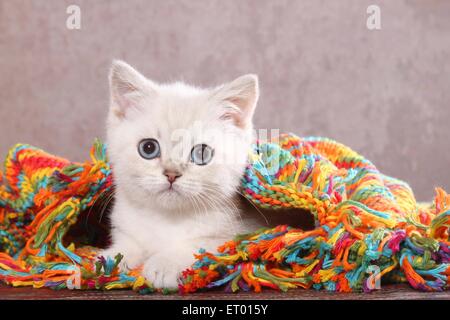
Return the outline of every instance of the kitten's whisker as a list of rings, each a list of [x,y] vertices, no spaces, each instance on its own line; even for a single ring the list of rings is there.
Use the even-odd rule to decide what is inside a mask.
[[[116,192],[116,190],[115,185],[112,185],[110,190],[105,191],[105,195],[103,195],[101,196],[96,198],[94,202],[90,207],[88,212],[86,216],[85,227],[86,229],[88,226],[88,224],[89,218],[96,203],[101,199],[106,202],[107,200],[108,202],[108,198],[111,197],[115,196]]]
[[[196,216],[200,216],[200,207],[199,207],[197,202],[195,198],[196,197],[194,197],[190,195],[188,195],[188,199],[191,203],[193,205],[194,213]]]
[[[244,194],[240,191],[238,187],[233,191],[240,195],[253,206],[258,213],[263,217],[267,225],[269,222],[267,218],[254,203],[244,196]],[[211,188],[206,182],[204,185],[206,190],[211,191],[216,191],[216,189],[215,188]],[[238,210],[240,216],[241,216],[240,211],[230,200],[230,204],[237,210]]]
[[[249,202],[264,219],[267,225],[269,225],[269,222],[267,218],[260,210],[255,204],[246,197],[244,195],[241,191],[237,190],[235,191],[242,196],[245,200]]]
[[[233,202],[222,196],[220,197],[214,197],[211,193],[216,193],[219,191],[210,187],[206,187],[209,193],[201,193],[197,196],[207,202],[211,205],[213,209],[217,210],[217,211],[225,213],[227,219],[231,222],[235,216],[242,220],[242,218],[238,209]]]
[[[98,222],[101,223],[104,213],[107,210],[108,206],[113,200],[115,196],[115,192],[112,192],[107,199],[103,205],[101,209],[100,216]]]

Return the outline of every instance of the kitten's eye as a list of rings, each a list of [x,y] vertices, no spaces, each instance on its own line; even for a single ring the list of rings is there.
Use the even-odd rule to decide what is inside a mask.
[[[209,163],[212,159],[214,155],[214,149],[213,149],[209,146],[205,144],[199,144],[195,146],[194,146],[191,151],[191,161],[198,165],[205,165]]]
[[[144,159],[148,159],[148,160],[156,158],[160,156],[160,147],[158,141],[154,139],[144,139],[139,143],[138,148],[139,153]]]

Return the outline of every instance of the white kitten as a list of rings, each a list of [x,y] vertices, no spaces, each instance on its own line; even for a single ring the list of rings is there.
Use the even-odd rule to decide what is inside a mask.
[[[254,222],[241,219],[239,212],[232,202],[247,162],[247,156],[252,137],[252,118],[259,94],[257,76],[245,75],[229,83],[213,89],[201,89],[181,83],[159,84],[149,80],[123,61],[114,61],[110,73],[111,102],[107,128],[108,151],[116,184],[116,201],[111,215],[112,227],[112,246],[100,254],[113,257],[119,252],[124,255],[123,267],[133,268],[142,264],[145,277],[157,287],[175,287],[181,272],[194,262],[193,254],[200,248],[212,250],[238,233],[247,232],[256,229]]]

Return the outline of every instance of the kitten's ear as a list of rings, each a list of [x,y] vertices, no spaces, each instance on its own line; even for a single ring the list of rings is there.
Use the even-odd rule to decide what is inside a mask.
[[[130,108],[137,108],[140,100],[145,97],[156,93],[156,84],[155,84],[146,78],[132,67],[126,63],[120,60],[114,60],[110,69],[109,78],[111,101],[110,107],[113,114],[119,118],[123,118]]]
[[[216,89],[214,96],[218,98],[225,103],[225,111],[221,117],[223,119],[232,119],[235,125],[243,129],[247,129],[252,127],[252,119],[259,96],[259,92],[258,77],[253,74],[248,74],[235,79],[235,80]]]

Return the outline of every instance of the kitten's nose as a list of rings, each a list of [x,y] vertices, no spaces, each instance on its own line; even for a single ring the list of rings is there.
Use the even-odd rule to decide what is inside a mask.
[[[171,185],[177,178],[179,178],[181,175],[182,174],[177,171],[169,170],[164,170],[163,174],[167,177],[167,179]]]

